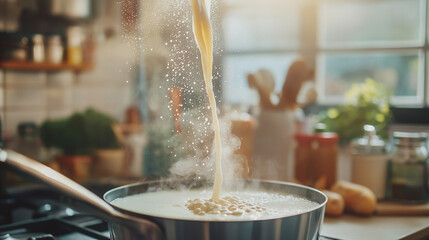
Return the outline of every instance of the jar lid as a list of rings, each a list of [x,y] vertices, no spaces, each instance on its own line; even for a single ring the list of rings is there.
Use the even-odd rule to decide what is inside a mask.
[[[71,46],[80,46],[82,42],[84,39],[84,34],[82,28],[78,26],[72,26],[67,29],[67,37],[68,45]]]
[[[394,133],[393,131],[393,136],[395,139],[411,141],[423,141],[427,140],[427,133],[423,132],[405,132],[395,131]]]
[[[18,134],[23,137],[30,136],[35,136],[37,132],[37,125],[33,122],[23,122],[19,124],[17,128],[18,128]]]
[[[38,44],[43,44],[43,35],[39,34],[34,34],[32,39],[33,41],[33,43]]]
[[[314,135],[310,134],[300,133],[296,133],[294,136],[295,139],[300,143],[306,144],[304,143],[310,144],[312,143],[315,137]]]
[[[315,135],[314,139],[320,144],[334,144],[338,142],[339,138],[338,134],[334,132],[322,132],[324,133],[319,133]]]
[[[53,36],[49,36],[47,40],[48,44],[61,44],[61,36],[59,35],[51,35]]]
[[[426,132],[404,132],[396,131],[392,133],[393,139],[393,140],[396,144],[403,145],[407,145],[412,144],[410,145],[417,144],[421,144],[422,142],[426,142],[428,137]]]
[[[364,136],[361,138],[356,139],[352,141],[351,145],[353,152],[353,153],[362,154],[376,154],[385,152],[385,149],[386,145],[385,141],[380,138],[376,135],[376,131],[374,126],[370,125],[364,125],[363,129],[364,131]]]

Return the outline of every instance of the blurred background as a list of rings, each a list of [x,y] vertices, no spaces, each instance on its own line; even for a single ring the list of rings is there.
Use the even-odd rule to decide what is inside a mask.
[[[254,178],[292,181],[323,190],[330,190],[341,179],[369,188],[378,202],[372,209],[372,217],[352,216],[361,213],[347,207],[341,218],[325,218],[322,234],[337,239],[397,239],[407,236],[411,239],[427,239],[429,234],[427,219],[429,211],[429,156],[427,137],[429,133],[429,42],[429,0],[211,0],[210,9],[214,48],[213,82],[221,125],[224,183],[234,183],[233,178]],[[69,177],[100,195],[114,187],[143,180],[168,176],[195,179],[211,179],[214,174],[214,152],[212,121],[202,74],[200,55],[193,34],[190,0],[0,0],[0,91],[1,147],[11,149],[37,160]],[[0,162],[0,233],[3,225],[52,215],[71,217],[75,214],[67,204],[50,204],[47,198],[62,199],[62,195],[16,173]],[[327,215],[340,216],[344,209],[344,202],[339,212],[326,211]],[[79,223],[65,229],[66,234],[75,229]],[[42,232],[55,229],[49,222]],[[57,239],[85,239],[81,236]]]
[[[188,1],[166,1],[110,0],[104,1],[82,0],[65,1],[47,0],[0,0],[0,114],[5,142],[19,151],[23,144],[18,142],[27,137],[43,150],[28,150],[43,161],[55,162],[57,154],[103,156],[98,150],[106,150],[105,155],[125,159],[117,165],[124,169],[115,175],[166,175],[171,164],[186,157],[185,145],[205,150],[208,146],[198,146],[191,138],[192,133],[196,140],[203,142],[210,134],[206,126],[207,103],[203,86],[198,52],[192,34],[190,9]],[[412,129],[426,129],[429,99],[427,70],[428,37],[426,0],[396,0],[338,1],[334,0],[266,1],[216,0],[211,2],[211,15],[214,32],[214,58],[213,79],[221,116],[231,122],[229,126],[242,143],[237,152],[244,155],[248,169],[256,147],[253,138],[267,139],[258,135],[263,109],[259,86],[250,87],[249,76],[261,70],[268,72],[269,79],[262,80],[261,85],[269,82],[269,101],[276,105],[286,84],[286,74],[294,61],[301,59],[305,62],[309,77],[299,86],[291,129],[286,134],[301,132],[325,131],[338,133],[343,144],[363,135],[362,125],[373,124],[385,140],[396,124]],[[58,169],[69,168],[67,161],[52,166]],[[361,109],[362,104],[375,104],[375,110]],[[99,176],[108,176],[112,170],[107,169]],[[350,111],[340,107],[348,105],[355,106]],[[202,158],[210,158],[208,153],[197,155]],[[112,149],[121,149],[122,153],[111,153]],[[364,94],[373,94],[365,102]],[[350,124],[358,124],[351,133]]]

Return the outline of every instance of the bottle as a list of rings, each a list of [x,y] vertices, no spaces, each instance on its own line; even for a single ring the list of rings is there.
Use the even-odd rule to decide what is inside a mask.
[[[361,138],[353,140],[351,144],[352,153],[351,164],[352,164],[351,171],[351,181],[353,182],[367,187],[373,191],[377,199],[385,199],[386,183],[387,161],[386,146],[385,142],[376,135],[375,127],[371,125],[366,125],[363,127],[364,131],[364,136]]]
[[[427,137],[427,133],[407,132],[394,132],[393,135],[392,146],[389,152],[388,173],[388,193],[390,200],[405,203],[423,203],[429,201],[428,182],[428,158]]]
[[[43,35],[39,34],[35,34],[32,39],[33,41],[33,50],[32,48],[33,61],[37,63],[40,63],[45,61],[45,51],[44,44]]]
[[[72,65],[81,65],[83,61],[83,54],[82,47],[83,37],[83,33],[81,27],[77,26],[72,26],[74,27],[70,27],[67,31],[67,62]]]
[[[63,58],[63,53],[64,49],[61,41],[61,37],[58,35],[52,35],[54,36],[50,36],[47,41],[47,46],[46,53],[47,61],[51,63],[58,64],[62,62]]]

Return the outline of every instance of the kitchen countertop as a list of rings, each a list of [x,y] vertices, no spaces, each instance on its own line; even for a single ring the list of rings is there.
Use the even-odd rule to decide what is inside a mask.
[[[337,218],[325,216],[321,230],[321,235],[335,239],[354,240],[382,240],[403,239],[410,240],[429,239],[429,215],[411,216],[397,216],[373,215],[369,217],[365,217],[348,214],[345,214]],[[350,181],[350,169],[351,171],[350,154],[349,149],[342,149],[339,154],[338,168],[337,169],[338,178],[342,180]]]
[[[368,217],[363,217],[346,214],[337,218],[325,217],[321,230],[321,235],[336,239],[355,240],[376,240],[409,239],[429,239],[429,216],[378,216],[376,215]]]

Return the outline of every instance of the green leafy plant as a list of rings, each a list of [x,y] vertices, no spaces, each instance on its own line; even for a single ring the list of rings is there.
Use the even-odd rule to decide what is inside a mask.
[[[346,103],[345,105],[335,108],[331,108],[319,114],[319,122],[326,124],[326,130],[336,132],[340,135],[340,142],[347,143],[354,138],[360,137],[363,133],[362,132],[363,125],[370,124],[375,126],[379,135],[386,139],[388,134],[387,129],[388,125],[391,120],[391,113],[389,107],[389,99],[390,93],[384,85],[380,84],[369,78],[367,78],[363,84],[353,84],[351,88],[345,93]]]
[[[181,147],[182,138],[182,134],[177,133],[173,133],[170,125],[162,121],[153,121],[147,128],[147,134],[149,141],[144,153],[145,165],[145,176],[154,177],[161,177],[166,176],[170,173],[169,169],[177,160],[183,153]]]
[[[67,155],[86,155],[91,154],[98,149],[116,149],[120,147],[119,143],[111,127],[111,126],[115,121],[110,117],[102,113],[96,111],[92,109],[89,109],[81,113],[76,113],[67,118],[56,120],[48,120],[43,123],[40,128],[41,139],[46,147],[54,147],[62,150],[63,153]]]

